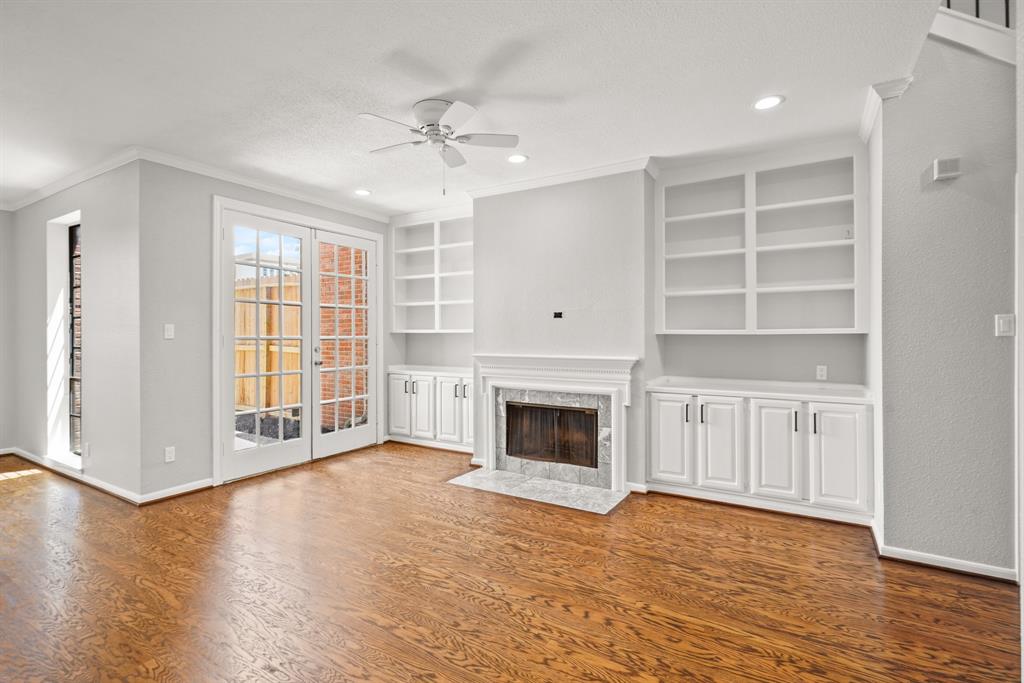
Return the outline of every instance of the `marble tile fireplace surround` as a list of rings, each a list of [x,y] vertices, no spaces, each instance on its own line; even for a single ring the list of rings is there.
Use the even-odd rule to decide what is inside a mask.
[[[480,442],[484,449],[482,465],[485,470],[511,472],[535,478],[599,488],[614,492],[626,492],[626,410],[630,403],[630,380],[637,358],[619,357],[476,354],[485,416],[484,433]],[[547,462],[511,456],[506,451],[506,403],[510,402],[546,406],[596,409],[598,415],[597,468],[565,463]]]

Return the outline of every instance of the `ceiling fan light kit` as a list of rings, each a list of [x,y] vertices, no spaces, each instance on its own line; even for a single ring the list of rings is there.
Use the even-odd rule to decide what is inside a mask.
[[[371,153],[388,151],[408,146],[415,147],[425,143],[437,149],[444,166],[455,168],[466,164],[466,158],[450,143],[497,148],[516,148],[519,140],[518,135],[486,133],[458,133],[456,132],[476,114],[476,108],[464,102],[439,99],[424,99],[413,105],[413,115],[417,123],[415,126],[372,113],[361,113],[358,117],[370,120],[378,120],[400,126],[421,139],[398,143],[375,149]]]

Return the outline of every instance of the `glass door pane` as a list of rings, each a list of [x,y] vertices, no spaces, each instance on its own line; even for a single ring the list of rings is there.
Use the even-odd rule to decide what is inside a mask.
[[[318,231],[319,297],[318,305],[319,331],[319,392],[318,429],[314,437],[314,457],[320,457],[376,443],[374,366],[375,340],[373,325],[376,313],[372,295],[375,252],[373,243],[366,240]]]

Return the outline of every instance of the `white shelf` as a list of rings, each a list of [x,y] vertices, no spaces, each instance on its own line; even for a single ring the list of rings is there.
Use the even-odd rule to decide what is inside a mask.
[[[820,249],[838,247],[851,246],[855,245],[855,239],[842,239],[838,240],[830,240],[811,242],[758,246],[756,252],[769,252]]]
[[[735,159],[664,171],[656,182],[656,244],[657,330],[659,334],[766,334],[849,334],[866,332],[869,319],[867,289],[869,267],[866,194],[866,153],[862,144],[851,138]]]
[[[665,223],[673,223],[693,221],[704,219],[722,217],[742,214],[746,211],[744,207],[737,208],[683,215],[670,217],[666,217]]]
[[[805,207],[833,204],[853,201],[855,197],[853,194],[840,195],[787,202],[778,203],[767,205],[760,205],[756,207],[757,212],[762,212]]]
[[[665,261],[676,260],[691,259],[744,254],[748,251],[744,248],[737,248],[733,249],[727,249],[688,253],[665,254]]]
[[[678,290],[669,290],[665,292],[665,297],[682,297],[705,296],[716,296],[742,294],[746,293],[746,288],[722,288],[718,289],[700,289]]]
[[[472,333],[473,321],[473,301],[472,262],[473,232],[472,217],[465,216],[423,222],[408,226],[394,225],[392,231],[393,290],[391,303],[393,332],[404,334]]]

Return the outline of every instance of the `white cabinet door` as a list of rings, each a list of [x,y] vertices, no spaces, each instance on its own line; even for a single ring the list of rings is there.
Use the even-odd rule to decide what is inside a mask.
[[[474,421],[473,407],[474,395],[472,378],[463,378],[462,390],[463,418],[462,422],[463,442],[466,445],[473,445]]]
[[[461,429],[463,400],[461,398],[462,383],[460,378],[454,377],[438,377],[436,381],[436,404],[437,422],[436,437],[438,441],[461,443],[462,439]]]
[[[650,478],[659,481],[681,484],[695,484],[694,471],[695,463],[694,459],[696,406],[694,397],[674,394],[652,394],[650,400],[651,429],[650,442]]]
[[[388,379],[388,410],[389,430],[390,434],[410,436],[411,432],[411,418],[409,384],[410,376],[401,374],[389,374]]]
[[[715,396],[698,396],[697,402],[699,426],[698,433],[698,482],[701,487],[742,493],[745,489],[743,461],[744,457],[743,398]]]
[[[750,425],[751,493],[758,495],[793,500],[805,500],[804,471],[804,453],[801,429],[809,431],[807,424],[801,424],[801,403],[796,401],[760,399],[750,399]]]
[[[410,384],[412,411],[411,436],[433,440],[435,436],[435,414],[434,393],[435,377],[427,375],[410,375]]]
[[[810,458],[811,477],[810,498],[812,504],[857,511],[867,511],[869,507],[870,470],[868,436],[868,415],[866,406],[837,404],[809,403],[811,417]]]

